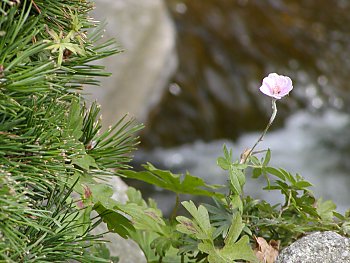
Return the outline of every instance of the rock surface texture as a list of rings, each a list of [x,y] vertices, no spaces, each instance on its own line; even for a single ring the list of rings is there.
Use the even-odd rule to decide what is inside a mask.
[[[111,256],[119,256],[119,263],[146,263],[145,257],[143,253],[137,244],[133,241],[129,239],[124,239],[117,234],[113,233],[108,233],[104,235],[104,240],[107,240],[106,246],[109,248]],[[121,202],[127,202],[127,197],[126,192],[128,187],[119,177],[115,176],[109,178],[109,184],[113,187],[114,193],[112,197],[114,199]],[[106,225],[107,224],[103,223],[99,225],[94,229],[95,234],[102,233],[106,233],[108,230]]]
[[[119,121],[122,116],[129,113],[139,121],[144,121],[150,107],[157,103],[166,87],[170,77],[176,69],[177,63],[177,58],[175,50],[175,29],[165,4],[164,0],[96,0],[96,8],[91,16],[107,24],[103,40],[114,38],[123,52],[117,55],[103,59],[100,63],[106,66],[107,71],[112,73],[111,77],[101,79],[101,88],[88,86],[83,91],[91,96],[85,94],[88,101],[96,100],[102,105],[101,110],[103,117],[103,126],[106,127]],[[125,240],[116,234],[109,233],[103,237],[111,242],[107,244],[113,257],[117,255],[120,259],[119,263],[146,263],[145,257],[136,243],[131,240]],[[127,198],[125,193],[127,186],[117,177],[112,177],[109,181],[115,192],[112,198],[123,202]],[[105,224],[100,224],[94,233],[103,233],[107,231]]]
[[[285,249],[283,249],[277,259],[276,263],[350,263],[350,239],[343,237],[336,233],[329,231],[324,232],[316,232],[302,238],[298,240]]]
[[[101,79],[101,88],[89,87],[83,91],[92,94],[91,100],[97,99],[102,106],[103,122],[105,127],[118,121],[120,117],[128,113],[134,116],[140,121],[144,121],[150,107],[157,103],[166,88],[170,77],[176,69],[177,63],[177,58],[175,50],[175,28],[166,7],[164,0],[96,0],[96,8],[93,14],[95,19],[107,22],[104,40],[114,38],[123,52],[114,56],[103,59],[101,63],[113,74],[109,77]]]

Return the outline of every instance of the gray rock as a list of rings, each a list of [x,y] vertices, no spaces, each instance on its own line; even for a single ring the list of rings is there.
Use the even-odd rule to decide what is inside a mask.
[[[175,29],[164,0],[96,0],[96,8],[92,15],[96,19],[107,23],[104,40],[115,38],[123,53],[103,59],[100,63],[105,66],[107,71],[112,73],[111,77],[101,79],[101,88],[88,86],[84,89],[85,97],[89,101],[97,100],[102,105],[101,110],[103,117],[103,128],[119,121],[122,116],[129,113],[140,121],[144,121],[150,108],[157,103],[166,88],[170,77],[177,67],[177,58],[175,50]],[[108,233],[103,237],[111,242],[106,245],[110,248],[111,255],[120,257],[120,263],[146,263],[143,253],[133,240],[125,240],[116,234]],[[127,198],[125,192],[127,187],[118,177],[112,177],[109,182],[114,188],[113,198],[123,202]],[[107,231],[105,224],[100,224],[94,233],[103,233]]]
[[[316,232],[306,236],[298,240],[289,246],[282,250],[280,254],[277,259],[276,263],[350,263],[350,239],[343,237],[336,233],[331,231],[324,232]]]
[[[123,52],[114,56],[105,58],[101,62],[113,76],[101,79],[101,88],[93,87],[88,87],[83,91],[91,93],[90,100],[97,99],[102,106],[103,124],[106,127],[118,121],[120,117],[128,113],[134,116],[140,121],[144,121],[150,108],[154,106],[167,88],[168,82],[177,66],[177,58],[175,50],[175,28],[169,14],[164,0],[96,0],[96,8],[92,14],[95,19],[107,22],[104,40],[114,38]]]
[[[110,251],[111,256],[119,256],[119,263],[146,263],[145,257],[143,253],[139,247],[133,240],[129,239],[124,239],[117,234],[113,233],[108,233],[104,235],[103,239],[108,241],[106,244]],[[127,200],[126,192],[128,187],[119,177],[113,176],[108,179],[108,184],[113,187],[114,193],[112,197],[114,199],[121,202],[126,202]],[[105,223],[102,223],[93,230],[95,234],[101,233],[105,233],[108,231],[107,227]]]

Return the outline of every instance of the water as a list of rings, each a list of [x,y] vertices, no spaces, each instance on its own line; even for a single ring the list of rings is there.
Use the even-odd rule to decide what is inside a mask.
[[[345,150],[348,149],[349,135],[350,119],[349,115],[330,110],[320,113],[312,113],[304,111],[299,111],[288,118],[284,127],[268,133],[258,147],[259,150],[270,148],[272,152],[271,165],[283,168],[294,174],[298,173],[314,185],[312,189],[317,198],[321,197],[325,200],[331,199],[338,205],[338,211],[343,212],[350,208],[350,191],[349,193],[350,180],[348,160],[350,153]],[[178,173],[188,171],[193,175],[204,178],[208,183],[221,184],[226,182],[226,173],[216,165],[216,158],[222,155],[222,147],[224,143],[233,150],[233,156],[238,158],[245,149],[252,146],[261,134],[253,132],[243,135],[235,143],[225,140],[218,140],[207,143],[200,141],[168,149],[158,147],[151,151],[139,151],[135,157],[136,162],[149,161],[160,167]],[[279,193],[274,191],[268,192],[260,190],[265,184],[263,179],[256,180],[248,177],[245,189],[246,194],[274,203],[283,201]],[[163,192],[158,189],[153,195],[160,203],[162,209],[169,213],[169,203],[173,203],[173,196],[169,197],[167,192]],[[341,144],[344,151],[339,150]]]
[[[350,60],[349,44],[350,2],[345,0],[324,1],[306,0],[283,1],[279,0],[207,0],[203,1],[167,0],[172,17],[176,25],[178,68],[162,97],[162,101],[153,109],[148,117],[147,126],[143,134],[143,143],[149,147],[160,146],[173,146],[197,140],[207,141],[224,138],[236,138],[244,133],[260,129],[263,121],[268,115],[270,105],[265,105],[258,90],[263,77],[272,71],[291,77],[295,88],[288,99],[280,103],[279,121],[290,115],[298,109],[330,107],[350,112],[349,80]],[[181,91],[174,94],[171,88],[175,86]]]

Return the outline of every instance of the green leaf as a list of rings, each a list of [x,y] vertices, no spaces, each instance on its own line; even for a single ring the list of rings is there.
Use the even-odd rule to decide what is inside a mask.
[[[185,201],[181,203],[193,217],[192,220],[182,216],[178,216],[176,219],[180,224],[177,225],[177,230],[182,233],[191,235],[195,235],[197,239],[204,240],[210,240],[213,238],[214,228],[211,226],[207,209],[203,205],[199,205],[198,210],[192,201]]]
[[[220,157],[217,159],[217,163],[219,167],[220,167],[224,170],[228,170],[230,168],[231,164],[231,162],[227,162],[227,159],[223,158],[225,157]]]
[[[90,228],[91,222],[90,215],[93,207],[89,206],[80,211],[80,214],[77,221],[77,225],[81,225],[80,226],[77,230],[77,231],[79,235],[84,235]]]
[[[347,235],[350,235],[350,222],[344,222],[341,226],[342,231]]]
[[[308,188],[309,187],[313,186],[310,182],[302,180],[303,181],[299,181],[294,184],[294,186],[300,189]]]
[[[117,263],[119,262],[119,258],[110,255],[110,252],[106,245],[102,243],[103,244],[97,244],[93,245],[90,249],[90,252],[94,255],[99,256],[97,257],[101,257],[104,259],[108,259],[109,261],[107,262],[112,263]]]
[[[111,198],[114,192],[113,188],[111,186],[101,183],[96,183],[94,184],[89,184],[87,185],[90,189],[92,193],[92,199],[94,203],[98,203],[99,202],[109,209],[113,209],[119,205],[119,203],[115,200]]]
[[[225,144],[224,144],[223,148],[224,156],[227,161],[232,162],[232,151],[231,148],[229,152],[228,150]]]
[[[278,170],[280,170],[283,175],[284,175],[286,179],[294,185],[297,181],[292,174],[281,168]]]
[[[96,165],[95,159],[87,154],[83,154],[85,155],[79,156],[76,158],[72,158],[72,164],[74,164],[85,170],[89,170],[91,168],[89,167],[98,168],[97,163]]]
[[[140,125],[136,125],[134,119],[129,119],[126,114],[120,121],[100,135],[97,135],[91,139],[91,138],[84,143],[94,143],[95,147],[88,151],[89,155],[93,157],[98,165],[103,169],[110,168],[116,171],[120,175],[123,170],[130,168],[129,164],[131,160],[131,154],[135,147],[138,143],[138,138],[134,135],[144,126]],[[90,117],[86,116],[88,121]],[[96,114],[95,112],[90,114]],[[93,110],[96,112],[97,109]],[[99,125],[98,123],[95,125]]]
[[[346,218],[350,219],[350,209],[349,209],[345,211],[344,215]]]
[[[224,247],[220,252],[221,256],[228,259],[232,261],[227,261],[229,262],[240,259],[241,260],[245,260],[253,263],[254,262],[258,263],[258,261],[253,251],[249,242],[249,237],[246,235],[239,239],[239,241],[233,244],[229,244],[224,246]]]
[[[172,240],[170,238],[162,236],[160,236],[152,241],[150,245],[151,247],[151,248],[155,249],[156,254],[163,257],[165,256],[167,251],[169,250],[172,244]]]
[[[260,161],[256,156],[252,155],[249,157],[249,159],[253,165],[257,167],[261,167],[262,165],[262,163]]]
[[[227,259],[220,255],[220,250],[215,248],[210,242],[199,243],[198,248],[199,250],[209,255],[207,259],[209,263],[234,263],[235,261],[228,259]]]
[[[242,222],[242,218],[240,214],[241,213],[235,213],[233,216],[232,223],[230,227],[229,231],[224,241],[226,245],[232,245],[236,242],[242,231],[245,225]]]
[[[186,217],[182,216],[177,216],[176,219],[179,223],[176,227],[177,230],[182,233],[190,235],[194,235],[199,239],[205,239],[206,237],[206,235],[201,235],[202,232],[199,226],[192,220]]]
[[[236,194],[240,195],[242,192],[242,187],[241,182],[242,182],[244,186],[244,183],[245,179],[244,175],[241,171],[236,169],[235,167],[231,166],[229,172],[229,180],[230,178],[231,185],[233,188],[233,192]],[[243,178],[242,176],[243,174]]]
[[[203,233],[205,233],[206,238],[210,239],[212,237],[213,229],[210,223],[209,216],[207,209],[204,206],[200,205],[197,210],[195,204],[191,201],[185,201],[181,203],[192,216],[193,216],[194,220],[198,225]]]
[[[129,236],[130,231],[135,231],[134,227],[129,220],[118,212],[117,211],[105,208],[101,203],[98,203],[94,205],[93,209],[99,214],[103,221],[104,222],[106,223],[109,230],[120,235],[121,237],[126,238]]]
[[[159,237],[158,233],[146,231],[134,231],[130,233],[131,239],[135,241],[139,246],[143,252],[148,263],[149,262],[157,262],[158,258],[160,257],[156,255],[154,250],[150,245],[155,239]]]
[[[241,213],[243,213],[243,204],[242,200],[240,196],[236,194],[232,195],[230,197],[231,202],[230,202],[232,209],[236,209]]]
[[[242,170],[246,168],[241,168],[235,167],[236,169],[234,170],[237,177],[239,181],[241,188],[243,189],[244,184],[245,186],[246,179],[243,171],[245,170]]]
[[[263,166],[267,166],[270,161],[271,157],[271,153],[270,149],[268,149],[265,156],[263,163]]]
[[[219,236],[226,236],[232,223],[232,216],[231,209],[228,210],[227,204],[223,203],[222,200],[218,200],[214,198],[214,200],[215,206],[207,204],[203,204],[207,209],[210,215],[211,225],[216,228],[213,234],[213,238],[217,238]],[[238,209],[232,204],[232,200],[230,204],[232,208],[232,210]]]
[[[132,187],[128,187],[127,192],[128,202],[137,204],[139,206],[147,208],[147,203],[145,201],[142,197],[142,195],[140,191]]]
[[[118,205],[118,209],[131,216],[134,224],[134,226],[136,229],[148,231],[153,232],[160,234],[164,233],[164,228],[166,225],[162,217],[161,211],[157,209],[144,207],[132,203],[128,203],[124,205],[120,204]]]
[[[277,169],[273,167],[265,167],[264,170],[265,171],[268,173],[273,175],[279,178],[284,181],[286,180],[286,178],[283,172],[278,169]]]
[[[253,174],[252,178],[258,178],[262,173],[262,168],[254,168],[253,170]]]
[[[203,241],[205,242],[199,244],[198,247],[201,251],[208,254],[208,263],[231,263],[236,261],[234,260],[245,260],[254,263],[259,263],[249,243],[249,236],[243,236],[239,241],[233,244],[226,245],[221,249],[215,247],[212,243],[208,241]]]
[[[208,262],[211,263],[234,263],[234,261],[227,259],[221,256],[220,254],[220,250],[215,248],[213,244],[207,241],[204,242],[199,244],[198,245],[198,249],[203,252],[207,254],[208,254]]]
[[[80,103],[78,99],[73,99],[69,111],[68,119],[67,124],[67,129],[71,131],[71,135],[77,140],[79,140],[83,133],[82,131],[83,123],[83,119],[81,115],[81,107]]]
[[[205,183],[203,179],[193,176],[188,173],[184,175],[174,174],[169,171],[166,171],[155,168],[152,164],[148,163],[148,164],[144,166],[147,171],[138,172],[127,170],[129,171],[123,171],[121,174],[128,178],[140,180],[148,183],[174,192],[180,194],[204,195],[205,196],[222,196],[222,194],[213,191],[211,191],[220,187],[217,185],[209,185]]]
[[[336,209],[336,206],[333,201],[329,200],[325,201],[321,198],[317,200],[317,212],[321,218],[323,220],[328,221],[332,221],[333,219],[333,213]]]

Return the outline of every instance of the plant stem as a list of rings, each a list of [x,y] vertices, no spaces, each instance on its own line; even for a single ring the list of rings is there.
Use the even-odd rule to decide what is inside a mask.
[[[286,204],[282,207],[279,214],[279,217],[280,219],[284,211],[288,209],[290,205],[292,196],[292,192],[290,191],[289,190],[288,200],[286,200]]]
[[[277,114],[277,112],[276,99],[272,99],[272,114],[270,118],[269,122],[266,127],[265,129],[259,138],[254,145],[243,158],[241,162],[241,163],[245,163],[247,160],[251,155],[253,151],[256,147],[263,139],[268,130],[272,124]]]
[[[176,217],[178,208],[180,204],[179,195],[180,194],[176,193],[176,199],[174,207],[170,217],[171,220],[174,220]]]

